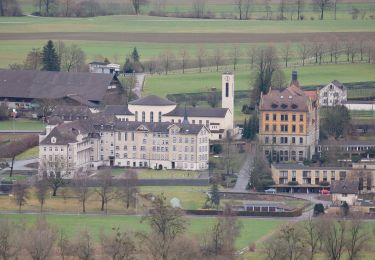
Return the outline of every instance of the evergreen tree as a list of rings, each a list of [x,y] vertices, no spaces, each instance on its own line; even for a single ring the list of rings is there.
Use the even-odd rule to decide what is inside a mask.
[[[138,53],[136,46],[133,50],[132,55],[131,53],[131,57],[133,61],[134,62],[140,62],[140,57]]]
[[[215,180],[215,182],[212,185],[210,191],[210,196],[211,206],[216,205],[214,206],[218,209],[220,202],[220,198],[218,185]]]
[[[242,134],[242,138],[244,139],[248,139],[248,126],[246,118],[245,117],[243,130]]]
[[[52,41],[53,40],[49,40],[45,46],[43,48],[42,58],[43,62],[43,66],[42,70],[51,71],[60,71],[60,63],[56,50]]]

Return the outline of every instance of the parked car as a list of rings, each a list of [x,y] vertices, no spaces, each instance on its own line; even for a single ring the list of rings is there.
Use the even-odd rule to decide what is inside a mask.
[[[321,189],[323,190],[320,190],[320,193],[323,195],[329,195],[330,193],[330,191],[325,189]]]
[[[268,193],[275,194],[276,193],[276,189],[272,188],[270,188],[266,190],[263,192]]]

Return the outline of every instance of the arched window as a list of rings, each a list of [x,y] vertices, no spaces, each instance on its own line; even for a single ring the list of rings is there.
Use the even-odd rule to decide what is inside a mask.
[[[153,120],[154,114],[151,110],[150,115],[150,121],[151,123],[155,120]]]
[[[145,112],[143,110],[142,115],[142,122],[145,122]]]
[[[158,116],[158,122],[159,122],[163,121],[161,120],[162,114],[163,113],[159,111]]]

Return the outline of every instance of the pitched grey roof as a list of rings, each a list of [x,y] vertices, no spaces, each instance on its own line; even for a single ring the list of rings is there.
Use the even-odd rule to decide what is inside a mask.
[[[331,184],[331,193],[350,194],[358,194],[359,185],[359,181],[355,181],[341,180],[339,181],[333,181]]]
[[[116,121],[111,123],[95,124],[94,127],[97,131],[101,130],[114,131],[134,131],[139,130],[142,126],[146,128],[149,132],[164,133],[168,133],[171,126],[175,125],[180,128],[180,134],[196,134],[200,132],[204,125],[182,124],[175,124],[168,122],[160,122],[151,123],[143,122],[121,121]]]
[[[344,85],[340,82],[337,80],[333,80],[331,83],[338,87],[342,89],[344,88]]]
[[[218,108],[198,107],[188,107],[190,108],[186,108],[186,112],[188,117],[225,117],[226,114],[228,110],[227,108]],[[164,116],[179,116],[184,117],[185,114],[185,108],[180,107],[176,107],[175,109],[168,113],[163,115]]]
[[[77,95],[88,101],[101,101],[106,92],[108,85],[111,83],[113,76],[108,74],[83,73],[65,72],[35,71],[11,70],[0,70],[0,97],[27,98],[48,98],[53,99],[62,98],[72,94]]]
[[[63,115],[64,119],[74,118],[72,119],[74,120],[78,117],[88,117],[92,115],[92,114],[89,108],[85,106],[77,106],[63,105],[59,105],[57,106],[56,106],[51,116],[55,116],[62,117]]]
[[[132,113],[128,110],[128,106],[126,105],[107,105],[104,109],[103,114],[106,115],[133,115],[133,113]]]
[[[66,145],[70,143],[73,143],[77,141],[77,137],[80,133],[83,134],[88,134],[92,132],[93,132],[92,122],[89,120],[76,120],[78,121],[74,121],[56,126],[49,134],[40,144],[43,145]],[[56,142],[52,144],[51,140],[52,136],[56,138]]]
[[[81,96],[76,94],[69,94],[64,98],[69,99],[71,99],[83,105],[90,107],[97,107],[97,104],[96,104],[92,102],[87,100]]]
[[[164,99],[158,96],[152,95],[151,95],[129,102],[129,104],[134,105],[138,105],[157,106],[166,106],[175,105],[177,104],[167,99]]]

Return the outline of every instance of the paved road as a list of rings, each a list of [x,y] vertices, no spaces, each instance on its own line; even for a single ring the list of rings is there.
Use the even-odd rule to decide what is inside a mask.
[[[35,163],[38,162],[38,158],[31,158],[33,159],[24,160],[20,160],[14,161],[13,171],[35,171],[35,168],[32,168],[25,166],[31,163]],[[9,167],[7,168],[3,168],[5,169],[0,170],[0,174],[2,174],[9,171],[10,169]],[[11,164],[11,161],[9,161],[9,165]]]
[[[233,187],[232,191],[237,192],[245,192],[246,190],[247,185],[249,181],[250,177],[249,173],[251,168],[252,168],[253,163],[253,159],[254,151],[252,147],[243,165],[239,173],[238,172],[238,177],[234,189]]]

